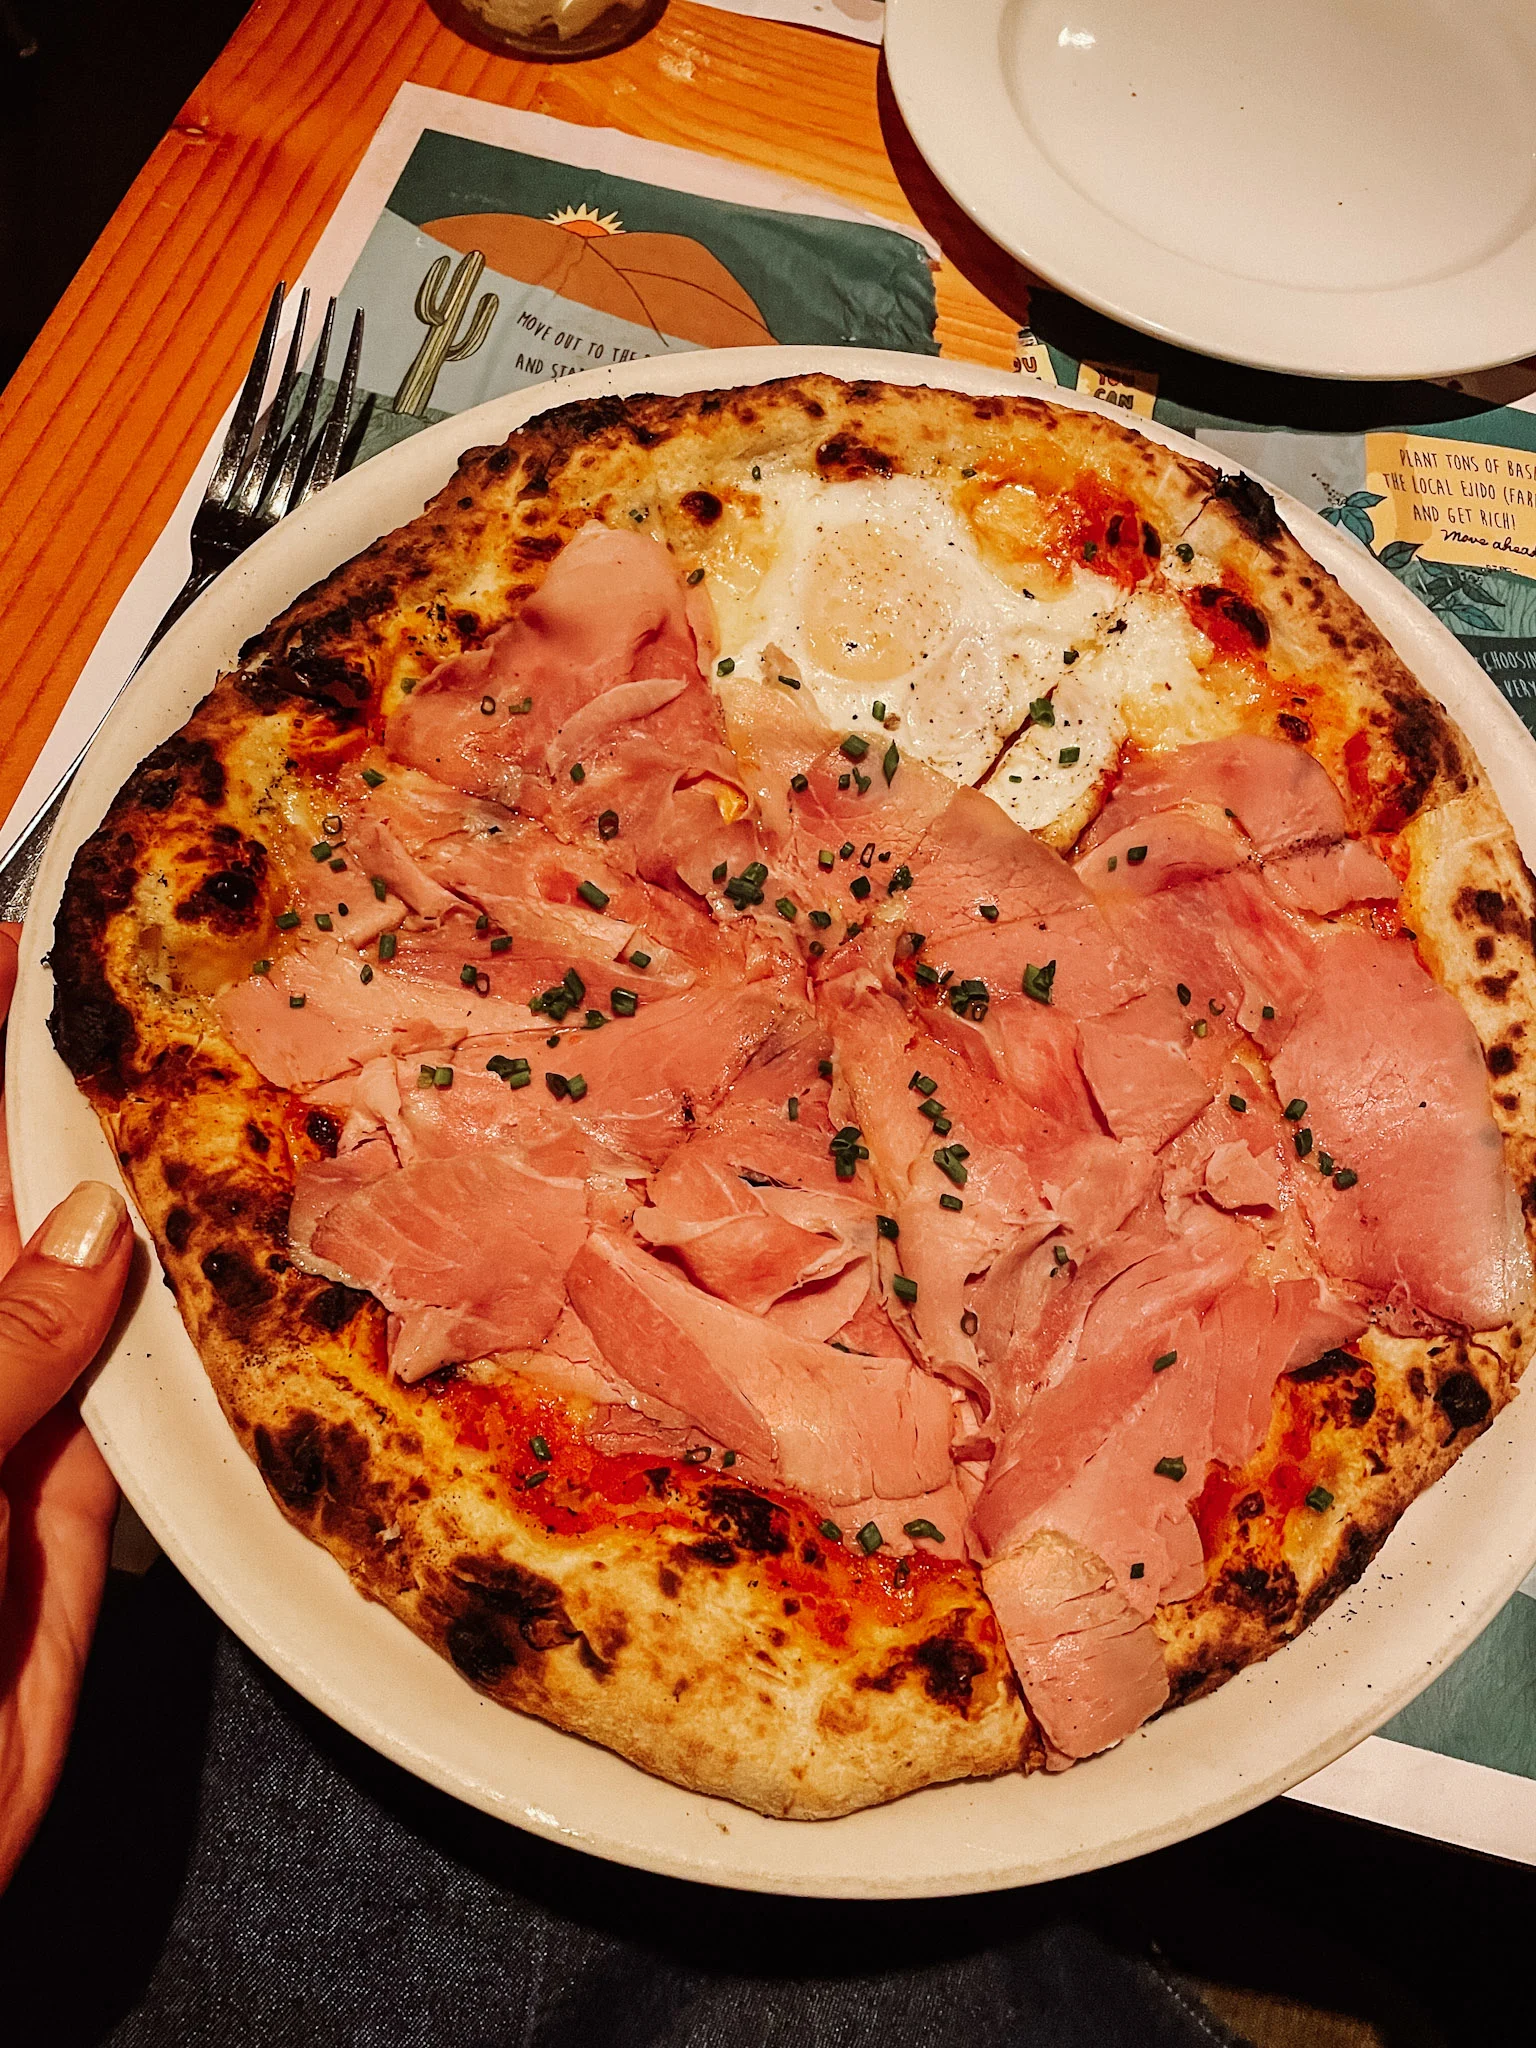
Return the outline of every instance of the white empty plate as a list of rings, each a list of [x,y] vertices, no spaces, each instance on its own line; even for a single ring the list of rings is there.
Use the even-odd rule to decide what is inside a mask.
[[[468,1803],[550,1839],[657,1872],[766,1891],[873,1898],[969,1892],[1064,1876],[1175,1842],[1285,1791],[1369,1735],[1471,1642],[1536,1561],[1536,1396],[1514,1401],[1441,1482],[1413,1504],[1367,1574],[1296,1641],[1208,1697],[1146,1725],[1115,1750],[1064,1774],[936,1786],[880,1808],[825,1822],[775,1821],[650,1777],[610,1753],[490,1702],[383,1607],[362,1597],[331,1557],[285,1521],[224,1419],[170,1294],[149,1274],[108,1346],[83,1411],[116,1476],[163,1549],[234,1631],[308,1699],[387,1757]],[[8,1039],[6,1104],[17,1205],[24,1236],[80,1177],[116,1178],[115,1163],[93,1113],[52,1048],[46,1025],[54,988],[43,960],[72,856],[138,761],[182,724],[242,643],[304,589],[418,508],[448,478],[461,448],[498,441],[546,407],[616,392],[687,392],[815,370],[972,392],[1030,392],[1017,377],[933,358],[835,349],[758,348],[653,358],[519,392],[432,427],[346,476],[271,531],[221,577],[156,647],[95,740],[54,831],[34,894]],[[1352,538],[1283,497],[1280,508],[1298,538],[1367,610],[1472,741],[1529,857],[1536,855],[1536,750],[1512,708],[1445,628]],[[1155,425],[1148,436],[1202,460],[1209,452]],[[1108,412],[1089,399],[1062,395],[1074,410]]]
[[[1508,363],[1536,347],[1536,10],[1526,0],[1074,0],[889,0],[886,57],[896,97],[917,146],[955,199],[987,233],[1052,283],[1116,319],[1198,351],[1274,370],[1351,379],[1429,377]]]

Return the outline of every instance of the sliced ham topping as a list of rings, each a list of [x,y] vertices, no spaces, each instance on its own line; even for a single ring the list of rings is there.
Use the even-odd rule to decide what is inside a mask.
[[[1409,942],[1341,928],[1322,944],[1311,989],[1272,1065],[1278,1092],[1307,1102],[1306,1125],[1315,1133],[1314,1162],[1326,1153],[1339,1170],[1331,1182],[1316,1172],[1303,1177],[1304,1199],[1324,1264],[1333,1276],[1367,1287],[1395,1307],[1477,1330],[1509,1322],[1530,1297],[1533,1276],[1517,1195],[1504,1163],[1501,1139],[1491,1111],[1486,1070],[1476,1035],[1461,1006],[1420,967]]]
[[[1392,870],[1361,841],[1350,839],[1325,848],[1298,853],[1265,863],[1265,878],[1279,900],[1287,906],[1327,917],[1359,901],[1397,901],[1401,888]]]
[[[735,1448],[747,1469],[829,1509],[876,1496],[894,1502],[948,1485],[951,1399],[937,1382],[900,1359],[859,1357],[785,1334],[754,1316],[715,1300],[651,1257],[606,1232],[594,1232],[572,1266],[568,1280],[572,1303],[600,1346],[608,1372],[684,1413],[718,1445]]]
[[[584,1188],[531,1175],[505,1155],[493,1153],[430,1161],[377,1175],[348,1188],[333,1166],[305,1168],[299,1186],[308,1241],[294,1240],[297,1254],[310,1256],[318,1268],[374,1294],[391,1313],[391,1364],[398,1377],[412,1383],[446,1363],[539,1344],[553,1330],[564,1306],[566,1272],[588,1232]],[[327,1177],[319,1201],[304,1187],[307,1176]]]
[[[1086,844],[1095,849],[1137,822],[1182,806],[1209,806],[1238,820],[1261,856],[1305,844],[1341,840],[1349,829],[1343,802],[1325,769],[1303,748],[1282,740],[1242,735],[1142,757],[1131,764],[1086,836]]]

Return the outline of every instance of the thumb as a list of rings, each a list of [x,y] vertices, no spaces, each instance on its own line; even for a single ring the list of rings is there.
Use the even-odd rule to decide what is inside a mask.
[[[0,1283],[0,1463],[57,1402],[92,1361],[110,1327],[126,1282],[133,1240],[123,1197],[102,1183],[82,1182],[47,1218]]]

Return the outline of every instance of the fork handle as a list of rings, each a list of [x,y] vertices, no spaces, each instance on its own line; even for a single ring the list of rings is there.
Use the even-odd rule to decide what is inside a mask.
[[[154,647],[225,566],[222,561],[195,566],[79,752],[37,814],[30,821],[0,865],[0,920],[21,921],[26,915],[46,847],[66,797],[86,752],[116,702]]]

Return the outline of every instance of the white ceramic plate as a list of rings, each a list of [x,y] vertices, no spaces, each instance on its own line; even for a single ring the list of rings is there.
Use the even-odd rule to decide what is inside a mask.
[[[1536,1560],[1536,1400],[1517,1401],[1438,1486],[1414,1505],[1365,1579],[1298,1641],[1207,1699],[1178,1710],[1071,1773],[929,1789],[884,1808],[825,1823],[775,1822],[657,1781],[602,1750],[492,1704],[378,1605],[363,1600],[328,1556],[287,1524],[225,1424],[174,1305],[152,1270],[91,1388],[84,1413],[126,1492],[161,1546],[233,1630],[305,1696],[383,1754],[471,1804],[545,1836],[626,1863],[710,1882],[771,1891],[862,1897],[941,1895],[1053,1878],[1144,1852],[1215,1824],[1288,1789],[1372,1731],[1470,1642]],[[757,348],[646,361],[506,397],[432,428],[346,477],[239,559],[161,643],[105,726],[71,793],[38,880],[10,1036],[9,1125],[18,1206],[24,1233],[82,1176],[115,1177],[112,1154],[47,1037],[52,982],[42,962],[69,862],[137,761],[181,724],[241,643],[309,584],[422,506],[465,446],[497,440],[550,403],[610,393],[741,384],[811,368],[982,392],[1030,388],[1002,374],[922,356]],[[1473,740],[1528,852],[1536,854],[1536,750],[1512,711],[1450,635],[1360,548],[1297,504],[1280,501],[1294,532],[1364,605]],[[1198,455],[1196,445],[1154,427],[1152,437]]]
[[[885,53],[895,94],[917,146],[954,198],[987,233],[1045,278],[1116,319],[1197,351],[1270,369],[1346,379],[1430,377],[1510,362],[1536,347],[1536,11],[1524,0],[1082,0],[888,0]]]

